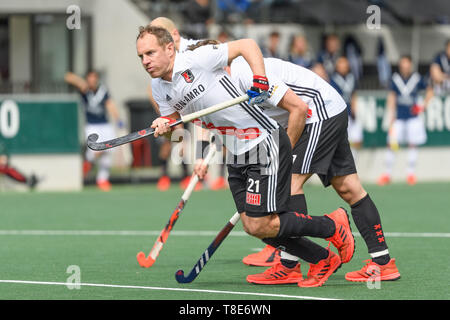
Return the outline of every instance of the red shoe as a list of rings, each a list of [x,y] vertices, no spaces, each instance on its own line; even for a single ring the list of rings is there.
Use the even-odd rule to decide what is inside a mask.
[[[98,182],[97,180],[97,185],[100,190],[106,192],[110,191],[112,187],[109,181],[107,180],[99,180]]]
[[[269,245],[266,245],[260,252],[251,254],[243,258],[242,262],[247,265],[254,266],[274,266],[280,263],[280,250],[273,247]]]
[[[288,284],[297,283],[302,280],[302,276],[300,268],[300,264],[298,264],[293,268],[288,268],[284,267],[281,263],[279,263],[259,274],[248,275],[246,279],[249,283],[270,285],[273,284]]]
[[[401,277],[399,272],[395,264],[395,259],[391,259],[386,265],[379,265],[370,259],[365,261],[366,265],[360,270],[352,272],[350,272],[345,275],[345,279],[349,281],[356,282],[379,281],[391,281],[399,279]]]
[[[161,191],[165,191],[169,189],[170,187],[171,181],[169,177],[167,176],[161,176],[159,180],[158,179],[157,188]]]
[[[222,177],[219,177],[213,182],[211,186],[211,190],[215,190],[214,191],[218,190],[225,189],[227,185],[226,182],[225,178],[221,176]]]
[[[180,188],[184,190],[187,188],[190,182],[191,178],[191,176],[186,176],[185,179],[184,177],[180,183]],[[194,188],[194,191],[198,191],[202,189],[203,187],[201,182],[199,181]]]
[[[324,215],[334,221],[336,228],[335,234],[325,240],[331,241],[338,250],[342,263],[348,263],[351,259],[354,253],[355,249],[355,243],[353,235],[351,229],[348,217],[346,210],[342,208],[339,208],[332,213]]]
[[[337,271],[337,270],[341,265],[341,260],[338,255],[333,252],[328,248],[329,254],[327,258],[320,261],[316,264],[310,264],[310,268],[307,275],[307,278],[298,282],[298,287],[319,287],[323,285],[333,273]]]
[[[85,178],[88,174],[92,167],[92,164],[88,161],[85,160],[83,163],[83,177]]]
[[[410,185],[415,185],[417,183],[417,179],[415,175],[413,174],[409,174],[407,177],[407,183]]]
[[[391,183],[391,179],[389,175],[388,174],[384,174],[382,175],[378,178],[377,183],[379,186],[383,186]]]

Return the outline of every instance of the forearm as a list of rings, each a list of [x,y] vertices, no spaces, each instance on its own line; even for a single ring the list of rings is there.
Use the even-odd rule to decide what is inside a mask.
[[[298,112],[292,112],[294,113],[290,113],[289,117],[288,122],[287,134],[290,140],[293,149],[299,139],[305,127],[306,121],[306,117],[303,116],[302,113]]]
[[[265,76],[266,74],[263,57],[262,53],[258,45],[254,40],[250,39],[243,39],[234,41],[228,43],[228,63],[231,64],[231,61],[240,56],[241,56],[246,60],[250,67],[254,75]]]
[[[396,97],[395,93],[392,92],[388,95],[386,104],[387,104],[388,117],[389,121],[389,127],[392,126],[396,118]]]
[[[64,80],[69,84],[76,87],[76,88],[82,92],[86,91],[87,89],[87,84],[85,80],[75,74],[71,72],[67,72],[64,77]]]
[[[121,119],[120,118],[118,110],[116,106],[112,100],[107,100],[106,102],[106,106],[109,114],[114,121],[117,122]]]
[[[290,89],[288,89],[283,97],[280,101],[277,106],[288,111],[289,113],[287,134],[290,140],[292,147],[294,147],[303,132],[306,123],[307,113],[308,108],[307,104]]]
[[[434,95],[434,90],[430,87],[429,86],[426,90],[426,92],[424,102],[424,108],[426,109],[428,106],[430,101],[433,97]]]

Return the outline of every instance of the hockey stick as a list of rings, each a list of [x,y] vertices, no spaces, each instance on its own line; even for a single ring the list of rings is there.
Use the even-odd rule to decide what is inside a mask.
[[[156,241],[148,257],[142,251],[137,254],[137,260],[140,266],[145,268],[149,268],[153,265],[161,250],[176,222],[179,217],[179,215],[184,208],[194,188],[199,180],[198,176],[195,174],[193,174],[187,188],[184,192],[179,203],[173,212],[168,222],[165,227],[161,232]],[[214,143],[210,143],[210,147],[207,155],[204,160],[204,161],[207,166],[214,154],[216,150]]]
[[[95,133],[89,135],[87,139],[87,144],[89,148],[95,151],[100,151],[113,148],[151,135],[154,134],[155,129],[151,128],[146,128],[139,131],[131,133],[127,135],[113,139],[101,142],[97,142],[99,136]],[[205,109],[182,116],[174,122],[170,124],[170,127],[189,122],[198,118],[221,110],[227,108],[245,101],[249,100],[249,96],[246,94],[241,96],[225,102],[214,105]]]
[[[240,216],[238,212],[236,212],[225,226],[219,233],[213,241],[202,255],[196,264],[190,272],[186,278],[184,275],[184,271],[180,269],[176,272],[175,277],[178,283],[189,283],[193,281],[198,275],[204,267],[214,253],[223,241],[231,231],[239,220]]]

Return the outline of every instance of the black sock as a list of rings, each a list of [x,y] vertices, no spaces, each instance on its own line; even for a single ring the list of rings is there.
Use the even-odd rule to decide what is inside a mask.
[[[387,253],[374,258],[371,260],[381,265],[388,263],[390,259],[387,246],[381,224],[381,219],[378,210],[368,194],[366,196],[351,206],[351,213],[356,226],[358,229],[368,248],[369,254],[374,254],[385,251]]]
[[[327,238],[332,236],[335,232],[335,225],[334,221],[329,218],[325,216],[307,216],[303,214],[295,212],[288,212],[279,214],[280,224],[280,228],[277,237],[284,238],[298,237],[305,236],[309,236],[323,238]]]
[[[308,214],[306,199],[304,194],[298,194],[294,195],[291,195],[289,202],[289,210],[295,212],[302,213],[306,215]]]
[[[262,239],[265,243],[278,248],[309,263],[315,264],[324,259],[328,258],[328,250],[324,248],[312,241],[306,238],[302,237],[300,238],[268,238]],[[297,261],[293,262],[287,259],[281,259],[281,263],[286,267],[290,268],[295,267]]]
[[[160,159],[161,163],[162,171],[162,176],[168,176],[168,163],[167,159]]]
[[[184,161],[183,159],[182,161],[182,167],[183,173],[183,177],[189,176],[187,165]]]

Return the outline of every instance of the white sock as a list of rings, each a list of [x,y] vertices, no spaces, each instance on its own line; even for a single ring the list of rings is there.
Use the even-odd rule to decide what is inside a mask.
[[[410,147],[408,153],[408,164],[407,173],[408,175],[413,174],[415,174],[415,170],[418,156],[418,151],[416,147]]]
[[[388,149],[385,155],[385,162],[386,168],[386,172],[390,177],[392,174],[393,168],[395,161],[395,154],[392,150]]]
[[[110,170],[112,162],[112,156],[111,152],[106,151],[101,155],[100,156],[98,160],[98,171],[96,179],[97,181],[108,180],[109,180]]]

